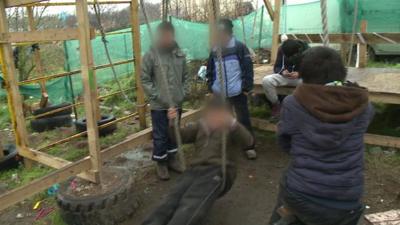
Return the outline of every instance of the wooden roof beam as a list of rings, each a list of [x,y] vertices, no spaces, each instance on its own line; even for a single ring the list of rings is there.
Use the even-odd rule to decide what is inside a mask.
[[[46,0],[5,0],[5,5],[7,8],[10,7],[17,7],[29,5],[35,4]]]

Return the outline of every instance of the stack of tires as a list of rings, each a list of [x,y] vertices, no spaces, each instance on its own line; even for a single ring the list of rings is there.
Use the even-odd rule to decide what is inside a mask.
[[[22,162],[22,157],[19,156],[16,149],[15,145],[9,144],[8,145],[4,145],[1,150],[3,151],[4,157],[2,158],[0,158],[0,171],[18,167],[19,163]]]
[[[71,116],[72,112],[72,108],[70,103],[61,103],[63,104],[54,105],[50,105],[50,106],[33,111],[32,114],[35,116],[39,116],[42,114],[49,112],[54,111],[58,109],[65,108],[63,110],[31,120],[31,127],[34,131],[39,132],[41,132],[54,129],[58,127],[67,127],[71,126],[72,122],[72,118]]]

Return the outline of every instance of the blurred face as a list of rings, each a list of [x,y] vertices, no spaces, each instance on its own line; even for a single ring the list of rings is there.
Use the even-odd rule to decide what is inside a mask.
[[[209,128],[210,128],[213,130],[219,129],[223,127],[227,120],[227,119],[232,117],[231,113],[229,110],[221,108],[222,109],[208,109],[205,113],[205,118],[204,118]]]
[[[229,33],[225,31],[218,31],[217,34],[217,42],[223,46],[227,46],[232,37],[233,36]]]
[[[162,48],[167,48],[172,47],[175,43],[175,37],[174,33],[170,31],[160,30],[159,32],[158,30],[157,42],[158,46]]]

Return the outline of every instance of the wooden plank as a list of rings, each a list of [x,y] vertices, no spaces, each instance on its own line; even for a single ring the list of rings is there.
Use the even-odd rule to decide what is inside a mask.
[[[87,126],[88,140],[89,152],[92,168],[91,168],[97,178],[93,181],[97,183],[101,182],[101,175],[102,161],[100,151],[99,133],[97,121],[100,119],[99,106],[97,98],[97,86],[93,60],[93,53],[90,38],[89,21],[87,0],[78,0],[76,3],[76,12],[78,23],[80,50],[81,71],[84,90],[84,101]]]
[[[12,43],[35,42],[42,42],[70,40],[74,40],[78,39],[79,34],[77,28],[67,28],[63,29],[49,29],[37,31],[18,32],[6,33],[0,33],[0,43]]]
[[[147,127],[146,122],[146,105],[145,98],[140,76],[141,72],[141,45],[140,34],[139,11],[139,5],[138,0],[132,0],[131,5],[131,19],[132,35],[133,51],[134,55],[135,63],[134,71],[137,91],[136,90],[137,96],[137,105],[139,116],[139,120],[141,129],[145,129]]]
[[[0,210],[6,209],[8,207],[14,204],[32,196],[39,192],[48,188],[54,184],[59,183],[83,171],[90,170],[91,166],[90,160],[86,158],[81,160],[77,162],[66,166],[43,177],[33,181],[21,187],[12,190],[0,195]]]
[[[45,0],[5,0],[5,7],[11,7],[22,6],[32,4],[38,3],[43,1],[47,1]]]
[[[367,43],[370,44],[387,44],[400,43],[400,33],[362,33],[362,35]],[[302,40],[309,43],[322,43],[321,37],[320,34],[298,34],[292,35],[288,34],[288,38],[291,39],[297,39]],[[353,35],[349,33],[343,33],[339,34],[329,34],[329,38],[331,43],[351,43],[351,40]],[[360,41],[357,35],[354,35],[354,43],[356,44],[360,43]]]
[[[25,119],[24,120],[23,105],[22,107],[23,102],[19,90],[17,78],[19,76],[15,67],[13,53],[12,49],[11,44],[0,44],[0,62],[2,66],[2,71],[6,84],[7,95],[8,101],[8,107],[10,114],[11,119],[17,147],[27,147],[29,143],[28,142],[28,138]],[[4,1],[0,1],[0,33],[8,32],[9,28],[8,27],[7,16]]]
[[[365,134],[364,138],[366,144],[375,145],[400,149],[400,138],[373,134]],[[263,130],[274,132],[276,132],[277,128],[276,124],[271,123],[268,121],[264,119],[255,118],[251,118],[252,123],[253,127]]]
[[[278,51],[280,39],[280,34],[279,36],[280,28],[280,22],[281,2],[283,1],[279,0],[275,0],[274,8],[275,6],[274,13],[274,17],[272,35],[272,41],[271,58],[271,62],[269,63],[273,64],[275,63]]]
[[[356,67],[360,68],[364,68],[366,67],[368,62],[368,58],[367,43],[363,43],[361,39],[357,46],[357,65]],[[368,21],[364,20],[362,21],[361,22],[361,27],[360,29],[361,33],[361,37],[363,37],[363,34],[367,32],[367,22]]]
[[[400,223],[400,209],[396,209],[398,210],[392,210],[384,212],[369,214],[364,216],[366,224],[369,225],[399,225]]]
[[[69,2],[55,2],[51,1],[53,2],[44,2],[35,4],[35,6],[45,7],[56,6],[75,6],[76,4],[76,3],[71,1]],[[101,1],[99,0],[98,3],[98,4],[102,5],[111,4],[130,4],[131,2],[131,0],[125,0],[107,1]],[[90,5],[92,5],[95,3],[92,1],[88,1],[89,6]]]
[[[33,181],[19,188],[10,191],[4,194],[0,195],[0,210],[6,209],[8,207],[46,189],[56,183],[59,183],[75,175],[88,170],[91,168],[91,162],[90,157],[88,157],[70,164],[66,165],[63,167],[42,178]],[[105,149],[101,151],[101,157],[105,160],[120,154],[128,150],[132,150],[134,148],[151,140],[152,136],[151,133],[153,128],[148,128],[128,137],[125,141],[120,142],[120,143]],[[182,114],[182,125],[193,120],[198,119],[201,114],[199,110],[195,110]],[[62,165],[62,161],[58,160],[55,162],[50,162],[54,165],[56,164]],[[40,157],[44,157],[43,153]],[[49,161],[47,159],[43,161]]]
[[[37,151],[32,149],[23,149],[25,150],[20,150],[19,154],[22,156],[27,158],[31,160],[45,165],[56,169],[60,169],[68,165],[72,164],[73,163],[69,161],[61,158],[50,155],[46,153]],[[90,181],[95,179],[93,175],[94,174],[92,174],[88,172],[84,172],[77,175],[78,176],[82,178]]]
[[[274,11],[272,6],[270,0],[264,0],[264,4],[268,12],[269,16],[272,22],[273,20],[274,22]]]

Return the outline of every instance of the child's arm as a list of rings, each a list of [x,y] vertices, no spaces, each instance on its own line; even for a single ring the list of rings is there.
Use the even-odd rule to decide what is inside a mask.
[[[182,128],[180,130],[180,132],[183,144],[186,144],[195,142],[197,134],[199,127],[199,123],[197,122],[193,123],[189,123],[187,124]],[[171,125],[170,127],[169,134],[172,141],[176,142],[175,130],[174,125]]]
[[[236,121],[236,119],[235,119],[230,129],[230,132],[232,140],[243,149],[247,147],[252,145],[254,141],[252,135],[243,125]]]
[[[143,89],[149,100],[153,100],[157,98],[158,98],[157,93],[158,93],[154,84],[152,76],[153,72],[153,67],[154,63],[150,53],[147,53],[143,58],[141,70],[141,82]]]

